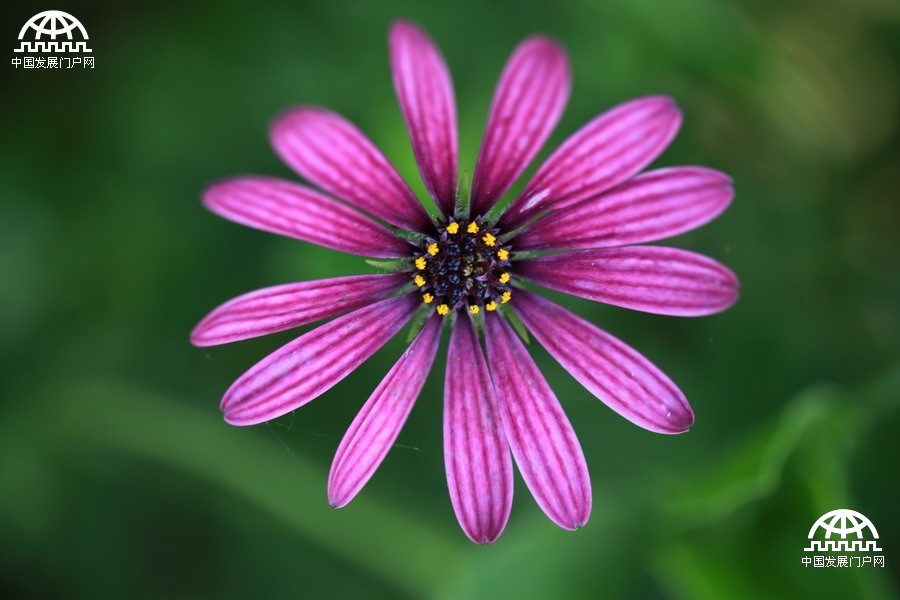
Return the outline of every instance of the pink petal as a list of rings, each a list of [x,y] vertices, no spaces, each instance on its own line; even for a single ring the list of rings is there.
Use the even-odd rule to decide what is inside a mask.
[[[486,318],[486,339],[487,351],[500,408],[502,423],[514,457],[527,486],[544,512],[559,526],[568,529],[575,529],[585,524],[589,518],[591,506],[591,488],[589,474],[579,442],[566,416],[553,393],[520,340],[503,318],[495,314],[488,314]]]
[[[733,198],[734,192],[730,177],[718,171],[697,167],[678,167],[656,170],[640,175],[598,196],[552,212],[529,227],[515,240],[517,250],[551,250],[601,248],[655,241],[680,234],[699,227],[715,218],[727,208]]]
[[[275,333],[296,327],[322,319],[333,317],[389,297],[401,287],[407,279],[403,273],[352,276],[280,285],[257,290],[232,299],[214,310],[198,324],[191,335],[191,342],[197,346],[212,346]]]
[[[436,45],[420,28],[410,22],[400,21],[391,26],[389,42],[394,86],[410,136],[414,153],[424,184],[443,212],[451,216],[454,210],[457,180],[457,120],[452,80],[444,58]]]
[[[365,135],[351,123],[339,115],[325,109],[313,107],[298,107],[286,112],[275,121],[270,130],[271,143],[282,160],[306,179],[352,205],[401,228],[422,231],[430,224],[430,219],[421,204],[394,168]]]
[[[250,425],[270,420],[287,413],[311,401],[341,381],[381,347],[407,323],[420,302],[411,293],[381,301],[338,318],[303,335],[263,359],[238,379],[227,391],[221,404],[227,422],[234,425]]]
[[[373,257],[390,258],[409,256],[411,249],[409,245],[384,227],[365,216],[321,194],[303,186],[275,178],[251,176],[221,181],[210,186],[203,194],[203,203],[211,211],[229,220],[254,228],[298,239],[345,252]]]
[[[651,313],[681,316],[702,316],[724,311],[735,303],[738,297],[738,280],[731,271],[716,261],[698,254],[678,249],[652,246],[631,246],[618,248],[561,253],[524,260],[517,264],[517,273],[529,280],[555,290],[596,301]]]
[[[551,209],[557,209],[599,194],[628,179],[653,161],[669,144],[676,134],[683,116],[674,101],[664,96],[649,96],[623,104],[599,116],[573,135],[547,160],[521,194],[510,206],[499,222],[503,228],[513,229],[539,213]]]
[[[502,429],[498,406],[489,372],[471,320],[462,314],[456,321],[450,343],[445,384],[444,433],[444,453],[450,496],[458,521],[468,537],[476,543],[490,543],[497,539],[504,529],[511,510],[513,493],[513,473],[509,447]]]
[[[694,415],[685,397],[672,381],[643,356],[619,340],[556,304],[533,293],[519,289],[512,300],[515,310],[527,327],[552,356],[579,382],[608,406],[631,422],[652,431],[669,434],[681,433],[688,430],[694,422]]]
[[[471,208],[473,216],[483,215],[501,198],[521,174],[548,138],[562,114],[569,95],[571,84],[570,66],[565,51],[553,40],[543,37],[534,37],[526,40],[517,47],[504,69],[494,95],[479,156],[473,178]]]
[[[356,417],[340,443],[331,468],[328,484],[329,503],[335,508],[343,507],[353,499],[373,475],[396,440],[422,388],[430,370],[439,345],[442,319],[434,314],[426,323],[419,334],[378,386]]]

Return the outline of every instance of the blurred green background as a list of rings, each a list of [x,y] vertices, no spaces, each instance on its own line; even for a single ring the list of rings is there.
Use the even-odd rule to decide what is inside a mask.
[[[0,169],[0,591],[6,598],[625,598],[896,597],[900,541],[897,468],[900,391],[900,151],[898,85],[900,3],[889,0],[588,1],[258,2],[6,3],[2,41],[11,60],[19,29],[33,14],[51,8],[71,12],[87,27],[96,62],[95,70],[31,71],[2,66]],[[738,194],[732,208],[713,224],[671,242],[725,261],[742,279],[742,300],[725,314],[699,320],[658,317],[567,298],[565,304],[646,354],[683,388],[698,415],[693,431],[678,437],[655,436],[622,420],[582,389],[534,343],[534,353],[576,428],[590,465],[595,497],[592,520],[579,532],[559,531],[540,512],[519,480],[510,524],[500,541],[488,547],[473,546],[458,529],[447,497],[441,437],[442,355],[395,449],[360,497],[340,512],[329,509],[324,488],[333,452],[356,411],[402,350],[402,335],[341,384],[300,411],[271,424],[242,429],[225,425],[216,406],[229,382],[297,332],[206,350],[189,346],[188,331],[215,305],[245,291],[278,283],[373,271],[362,260],[234,225],[203,211],[197,196],[207,181],[242,172],[292,176],[266,145],[266,124],[282,109],[301,102],[328,106],[351,118],[379,145],[424,198],[389,78],[385,30],[397,16],[417,20],[439,41],[453,72],[460,113],[462,168],[471,171],[495,79],[515,43],[535,31],[561,39],[573,57],[574,87],[568,110],[540,158],[591,117],[621,101],[647,93],[671,93],[686,112],[681,135],[656,165],[700,164],[732,173]],[[801,565],[808,529],[821,513],[844,506],[865,513],[879,529],[888,568],[813,569]]]

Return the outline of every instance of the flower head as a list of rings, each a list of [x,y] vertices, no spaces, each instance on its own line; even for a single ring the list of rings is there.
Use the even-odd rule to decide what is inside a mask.
[[[556,42],[544,37],[529,37],[513,52],[497,84],[468,199],[458,202],[456,109],[449,70],[437,46],[417,26],[402,21],[392,26],[389,43],[394,84],[423,182],[442,215],[433,220],[390,163],[354,124],[323,108],[301,107],[286,111],[273,125],[270,138],[277,153],[294,171],[323,191],[270,177],[244,177],[213,184],[203,195],[204,204],[215,213],[242,224],[350,253],[399,260],[394,273],[350,276],[270,287],[243,295],[217,308],[193,330],[191,341],[201,347],[261,336],[336,316],[263,359],[229,387],[220,405],[229,424],[259,424],[296,409],[333,387],[399,332],[419,309],[428,313],[414,340],[362,408],[340,444],[329,477],[328,496],[333,507],[345,506],[369,480],[395,441],[431,370],[445,321],[452,327],[443,395],[445,461],[452,504],[464,532],[479,544],[496,540],[507,522],[512,500],[513,459],[542,510],[559,526],[573,530],[588,521],[591,504],[590,478],[580,444],[560,404],[507,319],[514,314],[555,359],[594,395],[628,420],[659,433],[684,433],[693,423],[693,414],[682,392],[646,358],[607,333],[522,286],[526,282],[613,305],[664,315],[701,316],[725,310],[737,300],[737,279],[726,267],[704,256],[672,248],[642,245],[697,228],[724,212],[734,194],[729,176],[701,167],[665,168],[638,174],[669,145],[681,123],[681,112],[670,98],[653,95],[622,104],[592,120],[555,151],[502,214],[493,210],[546,141],[561,115],[569,95],[570,71],[566,54]],[[477,332],[484,332],[485,356]]]

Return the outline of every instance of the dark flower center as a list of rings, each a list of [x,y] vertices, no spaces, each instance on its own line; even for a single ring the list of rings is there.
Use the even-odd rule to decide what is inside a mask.
[[[415,257],[411,277],[421,293],[423,302],[434,306],[439,314],[446,315],[452,310],[466,309],[472,314],[477,314],[483,308],[488,311],[495,311],[499,305],[508,302],[511,297],[510,250],[508,246],[502,246],[496,229],[484,229],[478,219],[472,220],[451,220],[445,225],[437,227],[432,235],[426,237]]]

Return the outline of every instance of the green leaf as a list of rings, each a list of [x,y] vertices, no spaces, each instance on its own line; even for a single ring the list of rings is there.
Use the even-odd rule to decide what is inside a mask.
[[[503,233],[499,238],[501,243],[504,244],[518,235],[531,225],[552,212],[552,210],[546,210],[539,213],[526,221],[526,222],[514,229]],[[536,255],[542,254],[541,252],[530,253]]]
[[[514,329],[526,345],[530,344],[530,339],[527,328],[514,311],[503,306],[501,309],[504,316],[510,323]]]
[[[891,598],[889,577],[884,569],[829,569],[827,573],[801,564],[808,529],[823,512],[855,504],[848,478],[852,446],[865,437],[866,430],[878,421],[880,413],[896,409],[900,388],[900,370],[895,369],[873,383],[849,394],[829,385],[813,386],[788,403],[781,418],[772,427],[737,445],[737,451],[726,454],[715,468],[697,478],[687,477],[671,492],[669,505],[662,511],[651,561],[663,588],[678,597],[699,599],[781,597],[826,597]]]
[[[463,219],[468,217],[470,212],[471,194],[471,180],[468,171],[463,171],[460,175],[456,197],[455,219]]]
[[[827,413],[835,407],[837,402],[837,391],[832,387],[818,386],[803,393],[790,402],[780,420],[771,430],[761,432],[737,446],[734,451],[724,456],[713,470],[677,485],[675,493],[664,506],[667,518],[697,526],[724,519],[747,504],[768,496],[778,487],[786,462],[816,427],[821,427]]]
[[[388,259],[384,260],[372,259],[365,259],[366,263],[378,269],[386,271],[393,272],[404,270],[410,268],[410,261],[407,259]]]
[[[430,305],[424,303],[420,305],[412,319],[406,340],[407,344],[412,342],[423,328],[428,318],[434,312],[434,308]]]
[[[392,230],[397,236],[409,241],[418,246],[421,246],[423,241],[425,240],[426,236],[420,233],[407,230],[395,227],[391,227]]]
[[[321,464],[297,453],[287,452],[262,426],[254,431],[226,426],[212,410],[199,409],[161,395],[144,392],[128,386],[105,383],[67,383],[55,390],[50,389],[40,397],[65,399],[65,403],[54,408],[41,423],[41,440],[29,438],[28,444],[45,446],[45,453],[64,453],[70,460],[72,447],[82,452],[121,455],[171,468],[212,484],[281,521],[298,536],[298,543],[326,549],[375,578],[404,591],[410,597],[422,597],[460,561],[460,551],[467,548],[462,535],[448,539],[427,520],[363,494],[352,506],[337,512],[327,504]],[[28,429],[17,419],[4,421],[0,430],[3,439],[16,440],[14,432]],[[411,552],[384,552],[384,540],[389,540],[399,548],[408,548]]]

